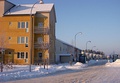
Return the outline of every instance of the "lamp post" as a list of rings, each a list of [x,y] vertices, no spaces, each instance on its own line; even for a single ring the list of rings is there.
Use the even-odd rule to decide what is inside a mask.
[[[82,34],[82,32],[79,32],[75,34],[75,48],[74,49],[75,59],[77,55],[77,52],[75,52],[76,50],[75,51],[76,45],[76,37],[78,34]]]
[[[91,41],[87,41],[86,44],[86,56],[88,60],[88,57],[89,53],[87,53],[87,44],[90,43],[91,43]]]
[[[91,41],[87,41],[86,44],[86,52],[87,50],[87,44],[90,43],[91,43]]]
[[[33,26],[32,23],[33,23],[32,19],[33,21],[32,16],[32,12],[33,8],[35,5],[36,4],[39,2],[41,3],[41,0],[40,0],[36,2],[32,5],[30,12],[30,36],[29,40],[30,48],[30,59],[29,70],[31,73],[31,69],[32,57],[32,49],[33,37]]]
[[[94,48],[97,46],[93,46],[92,49],[93,51],[93,47]]]
[[[93,46],[92,49],[92,60],[93,58],[93,48],[95,48],[97,46]]]
[[[77,32],[79,33],[75,34],[75,48],[76,46],[76,37],[78,34],[82,34],[82,32]]]

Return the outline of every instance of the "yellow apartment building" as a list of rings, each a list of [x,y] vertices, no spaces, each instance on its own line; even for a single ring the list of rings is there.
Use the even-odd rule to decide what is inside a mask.
[[[33,64],[42,62],[42,60],[48,59],[50,63],[54,63],[55,61],[55,28],[56,18],[54,4],[46,4],[41,0],[40,1],[40,3],[30,4],[26,4],[16,5],[6,0],[0,0],[0,61],[2,61],[5,63],[12,62],[15,64],[28,64],[32,63]]]

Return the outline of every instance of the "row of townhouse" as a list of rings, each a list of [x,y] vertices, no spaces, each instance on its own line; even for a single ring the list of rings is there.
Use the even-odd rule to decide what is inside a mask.
[[[75,50],[77,53],[77,47],[74,51],[75,48],[73,46],[66,43],[55,38],[55,30],[56,16],[55,11],[54,4],[47,4],[40,0],[40,3],[30,4],[26,4],[16,5],[6,0],[0,0],[0,62],[2,61],[5,63],[12,62],[15,64],[28,64],[32,63],[33,64],[41,62],[46,59],[48,59],[50,64],[51,63],[60,62],[60,55],[65,54],[74,54],[74,52]],[[78,49],[78,53],[78,55],[80,51]],[[78,56],[76,53],[76,57]]]

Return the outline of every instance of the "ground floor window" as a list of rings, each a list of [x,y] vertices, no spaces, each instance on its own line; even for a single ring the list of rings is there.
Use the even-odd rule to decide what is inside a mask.
[[[28,52],[17,52],[17,58],[21,59],[22,58],[23,59],[27,59],[28,57]]]

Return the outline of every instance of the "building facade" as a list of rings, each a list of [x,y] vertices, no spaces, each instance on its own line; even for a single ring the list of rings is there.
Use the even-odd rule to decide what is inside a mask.
[[[56,49],[56,61],[57,63],[64,62],[69,62],[71,59],[71,54],[73,57],[74,61],[78,61],[79,59],[79,54],[81,53],[81,49],[79,49],[75,47],[74,46],[67,43],[58,39],[56,39],[56,45],[55,43]]]
[[[48,59],[50,63],[54,63],[55,61],[55,28],[56,18],[54,4],[46,4],[41,1],[40,3],[32,4],[20,5],[16,5],[6,0],[0,0],[0,61],[2,61],[5,63],[12,62],[15,64],[28,64],[32,63],[32,64],[41,62],[46,59]]]

